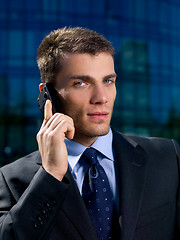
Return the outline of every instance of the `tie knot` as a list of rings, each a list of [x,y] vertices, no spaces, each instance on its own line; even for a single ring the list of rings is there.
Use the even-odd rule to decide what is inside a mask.
[[[82,156],[84,157],[86,161],[89,165],[96,164],[97,162],[97,151],[95,149],[91,148],[87,148],[84,152]]]

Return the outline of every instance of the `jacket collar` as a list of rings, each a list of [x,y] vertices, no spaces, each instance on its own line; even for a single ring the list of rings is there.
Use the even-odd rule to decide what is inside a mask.
[[[91,220],[84,202],[79,192],[78,188],[74,179],[69,169],[68,168],[67,174],[66,172],[65,176],[69,181],[71,184],[71,189],[68,193],[62,207],[64,212],[74,225],[84,240],[90,240],[88,239],[98,240],[97,234]]]
[[[120,217],[119,219],[121,227],[121,240],[132,240],[134,237],[135,230],[139,214],[145,187],[146,177],[146,167],[147,155],[145,151],[141,148],[139,144],[130,137],[128,137],[115,131],[113,131],[114,140],[113,138],[114,149],[117,161],[119,173],[119,182],[120,204]]]

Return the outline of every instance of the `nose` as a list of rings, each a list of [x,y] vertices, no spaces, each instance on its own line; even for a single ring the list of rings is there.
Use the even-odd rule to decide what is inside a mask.
[[[91,104],[104,104],[108,102],[108,98],[107,93],[105,87],[106,86],[94,86],[93,90],[92,88]]]

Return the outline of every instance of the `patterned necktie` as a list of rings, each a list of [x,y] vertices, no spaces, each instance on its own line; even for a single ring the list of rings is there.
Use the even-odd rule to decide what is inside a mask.
[[[110,188],[109,182],[106,174],[103,168],[99,163],[97,159],[97,151],[92,148],[87,148],[82,156],[90,166],[88,171],[85,176],[82,189],[82,196],[87,207],[88,211],[100,240],[105,240],[112,239],[112,233],[118,240],[119,231],[119,227],[117,215],[115,219],[115,212],[112,192]],[[112,229],[112,226],[116,228],[114,232]]]

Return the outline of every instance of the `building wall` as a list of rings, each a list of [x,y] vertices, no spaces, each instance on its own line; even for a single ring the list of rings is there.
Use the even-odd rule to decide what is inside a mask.
[[[115,105],[112,126],[123,132],[147,136],[158,136],[174,138],[180,141],[180,41],[180,2],[176,0],[105,0],[39,0],[35,1],[25,0],[2,0],[0,6],[0,164],[3,165],[14,160],[19,157],[37,149],[35,136],[41,123],[41,116],[37,104],[38,88],[40,77],[36,62],[36,53],[41,40],[52,30],[66,26],[78,26],[90,28],[102,34],[110,40],[116,49],[115,63],[118,76],[117,88],[118,94]]]

